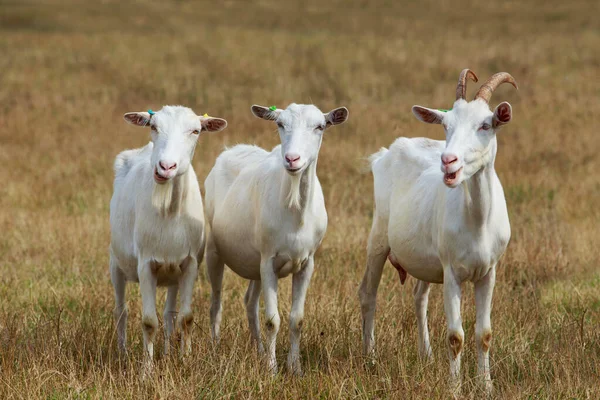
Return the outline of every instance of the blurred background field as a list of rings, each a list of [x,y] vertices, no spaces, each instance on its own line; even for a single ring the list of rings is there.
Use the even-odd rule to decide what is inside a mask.
[[[420,123],[409,113],[412,105],[451,108],[458,73],[468,66],[483,80],[498,71],[510,72],[521,86],[518,92],[506,84],[496,91],[490,105],[506,100],[513,105],[514,121],[500,132],[496,167],[506,193],[513,235],[499,270],[493,308],[492,376],[497,398],[600,398],[600,169],[598,119],[600,112],[600,7],[598,1],[519,1],[483,2],[472,0],[407,2],[393,1],[224,1],[220,2],[150,1],[0,0],[0,166],[3,174],[0,199],[0,398],[65,398],[193,398],[448,398],[444,319],[441,286],[432,288],[429,323],[435,360],[427,364],[417,359],[416,326],[412,297],[413,278],[402,287],[393,268],[387,265],[379,292],[377,317],[378,363],[366,369],[361,353],[360,316],[357,289],[364,270],[366,241],[372,217],[372,178],[365,170],[365,157],[400,136],[444,137],[441,128]],[[320,155],[318,175],[324,188],[330,227],[316,259],[316,270],[307,299],[302,348],[305,377],[299,379],[283,373],[272,379],[265,374],[250,342],[242,298],[247,282],[228,271],[225,278],[223,332],[219,349],[210,343],[208,312],[209,287],[203,273],[195,291],[194,354],[187,360],[159,357],[154,378],[141,383],[137,374],[143,350],[138,286],[129,284],[129,359],[119,361],[112,318],[113,294],[108,272],[108,209],[112,188],[112,161],[120,150],[145,145],[150,135],[144,130],[126,125],[121,114],[178,103],[229,120],[228,130],[201,137],[193,162],[201,182],[224,146],[245,142],[271,148],[279,142],[274,127],[251,116],[250,104],[287,106],[291,102],[314,103],[324,111],[343,105],[351,110],[348,123],[326,133]],[[463,363],[464,397],[482,398],[473,380],[476,368],[472,285],[465,285],[463,307],[466,344]],[[278,342],[278,357],[283,367],[288,347],[287,319],[291,295],[289,279],[280,283],[281,329]],[[159,291],[159,308],[164,303],[165,291]],[[470,83],[469,96],[473,96],[478,85]]]

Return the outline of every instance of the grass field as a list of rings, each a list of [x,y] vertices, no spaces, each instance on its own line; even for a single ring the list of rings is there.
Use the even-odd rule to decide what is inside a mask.
[[[0,1],[0,163],[3,177],[0,210],[0,399],[249,398],[378,398],[421,399],[448,398],[445,329],[441,287],[431,290],[429,322],[435,361],[419,362],[416,346],[417,333],[412,297],[413,278],[401,287],[394,268],[386,266],[380,288],[377,315],[378,362],[368,369],[361,354],[360,309],[356,292],[364,271],[366,242],[372,218],[372,177],[365,170],[364,157],[401,136],[443,137],[442,128],[419,123],[409,111],[413,104],[446,109],[452,105],[458,73],[468,66],[483,79],[498,71],[511,72],[519,84],[519,92],[505,84],[495,92],[491,105],[507,100],[513,105],[514,121],[500,132],[496,167],[506,193],[513,235],[499,268],[492,317],[494,333],[491,361],[496,397],[512,399],[600,399],[600,136],[596,126],[600,112],[600,7],[597,2],[514,1],[482,2],[473,0],[405,2],[385,1],[223,2],[145,1]],[[283,373],[271,379],[262,369],[250,341],[243,302],[246,281],[226,271],[221,347],[211,345],[208,319],[209,289],[204,272],[196,285],[194,308],[193,355],[188,359],[158,357],[155,377],[140,382],[137,372],[142,359],[141,302],[137,285],[129,285],[129,359],[119,360],[112,314],[113,294],[108,272],[109,210],[115,154],[124,149],[144,145],[149,132],[126,125],[121,114],[178,103],[229,120],[228,130],[201,137],[193,163],[202,182],[224,146],[245,142],[271,148],[279,142],[273,126],[253,117],[248,107],[254,103],[284,107],[291,102],[314,103],[324,111],[342,105],[350,109],[349,123],[325,133],[318,170],[328,206],[329,228],[316,260],[316,269],[307,299],[302,347],[304,378]],[[463,362],[464,397],[482,398],[473,378],[476,370],[473,292],[470,283],[464,290],[463,313],[466,341]],[[290,279],[280,282],[281,329],[278,340],[278,359],[282,367],[287,353]],[[165,292],[159,290],[159,308],[164,304]],[[469,97],[479,85],[470,84]]]

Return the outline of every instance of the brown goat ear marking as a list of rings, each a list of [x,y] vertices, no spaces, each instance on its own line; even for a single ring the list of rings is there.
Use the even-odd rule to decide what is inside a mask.
[[[505,108],[501,108],[499,111],[498,116],[499,121],[506,123],[510,121],[511,116],[509,110]]]
[[[327,114],[326,115],[326,126],[328,127],[332,125],[337,125],[345,122],[348,118],[348,111],[345,107],[341,107],[331,111]]]
[[[265,107],[257,105],[253,105],[251,108],[252,112],[256,117],[267,120],[276,120],[278,115],[277,111],[273,110],[270,108]]]
[[[433,123],[438,121],[439,118],[432,113],[425,113],[421,115],[425,121],[429,123]]]
[[[428,109],[424,107],[419,106],[415,106],[411,109],[417,118],[424,122],[432,124],[441,124],[442,120],[438,113],[433,110]]]
[[[506,102],[503,102],[498,105],[494,111],[493,122],[493,126],[496,127],[506,124],[510,122],[512,118],[512,110],[510,104]]]
[[[124,119],[131,124],[139,126],[146,126],[150,123],[150,119],[142,114],[143,113],[132,112],[131,113],[127,113],[124,115]]]

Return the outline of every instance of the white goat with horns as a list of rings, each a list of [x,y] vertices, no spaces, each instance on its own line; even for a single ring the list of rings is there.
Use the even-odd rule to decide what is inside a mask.
[[[290,318],[290,351],[286,362],[291,373],[301,374],[299,347],[306,293],[314,267],[314,255],[322,240],[328,225],[322,190],[316,172],[318,154],[324,131],[331,126],[346,122],[348,110],[342,107],[325,114],[313,105],[291,104],[284,110],[253,105],[251,110],[256,117],[277,122],[281,143],[270,152],[254,146],[238,145],[225,151],[220,155],[205,182],[207,219],[211,227],[207,247],[207,268],[212,290],[210,317],[212,335],[215,342],[219,340],[222,308],[221,291],[225,264],[242,277],[250,280],[245,300],[251,335],[260,353],[265,352],[260,337],[258,309],[259,296],[262,288],[265,303],[268,367],[271,373],[278,372],[275,355],[276,339],[280,324],[277,302],[278,279],[293,274],[292,303]]]
[[[452,391],[460,391],[460,364],[464,338],[460,310],[462,282],[473,281],[475,288],[476,316],[475,332],[478,354],[478,371],[487,392],[492,390],[489,366],[489,351],[492,337],[490,317],[497,262],[504,252],[510,239],[510,227],[503,189],[494,169],[497,146],[496,132],[512,118],[511,106],[503,101],[491,112],[488,104],[493,91],[501,84],[507,82],[518,88],[513,77],[507,73],[496,73],[481,87],[472,102],[465,101],[467,78],[478,81],[473,71],[466,69],[461,72],[456,92],[456,100],[451,110],[443,111],[416,106],[411,109],[418,120],[428,123],[441,124],[446,132],[446,141],[436,141],[424,138],[398,138],[388,150],[384,148],[371,157],[374,179],[375,209],[372,227],[368,242],[366,271],[359,290],[363,321],[363,349],[366,354],[372,353],[374,346],[374,319],[377,291],[387,257],[398,271],[403,284],[407,273],[418,279],[414,292],[419,335],[418,346],[421,356],[431,357],[427,321],[427,308],[430,283],[444,283],[444,306],[448,326],[447,335]]]
[[[220,131],[228,125],[225,120],[206,116],[198,117],[190,108],[179,106],[166,106],[157,112],[134,112],[125,114],[123,119],[134,125],[151,127],[151,142],[142,148],[125,151],[116,156],[114,190],[110,205],[111,238],[110,253],[110,271],[115,293],[116,306],[114,312],[120,351],[126,351],[126,330],[127,310],[125,302],[125,290],[127,281],[139,282],[142,299],[142,323],[147,366],[151,366],[154,349],[154,340],[158,324],[156,313],[156,286],[168,286],[168,291],[164,313],[165,327],[165,353],[169,353],[169,338],[172,334],[176,316],[181,330],[181,352],[185,354],[191,352],[192,294],[199,264],[203,258],[205,241],[203,205],[198,183],[191,162],[200,133],[204,131]],[[178,317],[176,311],[177,291],[182,295]]]

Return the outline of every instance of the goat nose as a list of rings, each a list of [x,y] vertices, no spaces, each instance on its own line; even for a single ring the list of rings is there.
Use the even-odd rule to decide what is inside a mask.
[[[159,165],[164,171],[167,171],[175,169],[177,166],[177,164],[173,162],[169,162],[161,161],[160,160]]]
[[[286,153],[285,156],[285,158],[288,163],[292,163],[300,160],[300,155],[299,155],[295,153]]]
[[[443,154],[441,158],[442,163],[446,166],[458,161],[458,157],[456,155],[452,154]]]

